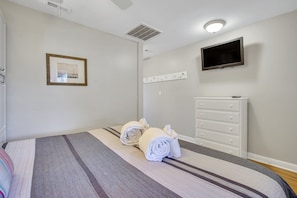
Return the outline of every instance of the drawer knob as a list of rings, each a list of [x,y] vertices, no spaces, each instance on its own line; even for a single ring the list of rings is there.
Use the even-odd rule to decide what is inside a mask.
[[[205,125],[202,123],[200,123],[200,127],[203,127]]]
[[[233,108],[233,104],[230,104],[229,107],[232,108]]]
[[[233,143],[233,139],[229,139],[229,142],[232,143]]]
[[[233,131],[233,128],[229,128],[229,131]]]
[[[229,116],[229,119],[232,120],[233,120],[233,116]]]
[[[0,71],[4,71],[5,70],[2,66],[0,69]]]
[[[204,133],[199,134],[202,136],[204,136]]]

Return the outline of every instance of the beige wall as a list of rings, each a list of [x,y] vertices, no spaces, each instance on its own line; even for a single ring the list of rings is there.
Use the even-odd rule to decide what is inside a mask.
[[[138,113],[141,108],[137,106],[140,89],[137,85],[139,68],[142,64],[138,57],[140,46],[135,42],[124,39],[61,19],[56,17],[14,4],[6,0],[0,0],[0,6],[7,23],[7,136],[9,140],[68,132],[79,131],[117,124],[137,119]],[[45,53],[50,53],[87,58],[88,70],[88,86],[46,86],[46,70]]]
[[[291,163],[297,164],[297,146],[296,142],[297,138],[297,68],[296,64],[297,60],[297,11],[251,25],[247,27],[218,36],[214,35],[211,39],[196,43],[144,61],[144,77],[182,71],[188,71],[188,79],[184,80],[155,83],[144,85],[144,115],[151,125],[162,127],[166,124],[170,124],[179,133],[186,136],[194,137],[195,133],[194,106],[194,96],[230,96],[234,95],[247,96],[249,100],[248,151],[255,154]],[[200,48],[243,36],[244,39],[245,66],[206,71],[201,72],[201,59]]]

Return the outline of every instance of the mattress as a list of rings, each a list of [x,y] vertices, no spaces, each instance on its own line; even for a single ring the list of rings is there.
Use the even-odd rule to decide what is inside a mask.
[[[293,191],[283,179],[271,171],[250,161],[234,156],[180,140],[182,158],[164,158],[162,162],[151,162],[146,159],[143,152],[136,146],[124,146],[119,139],[121,126],[114,127],[102,128],[79,133],[10,142],[6,145],[5,150],[11,158],[15,167],[9,195],[10,198],[43,197],[221,197],[273,197],[277,198],[288,197],[296,197]]]

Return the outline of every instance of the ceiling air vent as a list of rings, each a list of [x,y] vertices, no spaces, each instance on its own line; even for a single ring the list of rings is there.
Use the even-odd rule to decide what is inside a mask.
[[[145,25],[142,24],[138,26],[127,33],[129,35],[142,40],[145,41],[161,33],[161,32]]]

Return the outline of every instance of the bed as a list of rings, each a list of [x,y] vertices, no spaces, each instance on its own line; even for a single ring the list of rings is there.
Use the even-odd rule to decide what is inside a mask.
[[[145,159],[143,152],[136,146],[127,146],[122,144],[119,139],[121,126],[110,127],[97,129],[79,133],[10,142],[2,146],[13,162],[14,166],[14,171],[9,193],[9,198],[44,197],[151,197],[231,197],[296,197],[293,191],[283,179],[271,171],[261,166],[247,160],[187,142],[179,140],[182,154],[181,158],[164,158],[162,162],[151,162]]]

